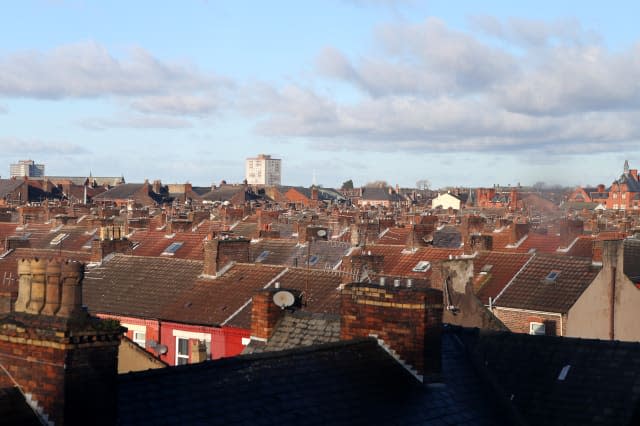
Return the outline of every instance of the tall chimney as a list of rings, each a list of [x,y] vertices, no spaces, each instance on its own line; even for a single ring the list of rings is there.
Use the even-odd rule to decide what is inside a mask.
[[[398,356],[417,377],[424,382],[440,381],[441,372],[441,360],[442,304],[442,292],[435,289],[388,285],[353,283],[344,287],[341,296],[341,339],[346,340],[363,337],[374,336],[382,340],[383,344],[393,351],[397,352]]]
[[[246,238],[240,237],[238,238],[216,239],[208,238],[204,243],[204,275],[215,276],[225,266],[231,262],[250,262],[250,240]]]
[[[5,374],[0,374],[0,388],[18,385],[29,403],[38,414],[43,422],[58,425],[116,425],[117,403],[117,357],[120,340],[124,330],[118,323],[91,317],[82,308],[81,291],[83,264],[75,262],[64,262],[57,260],[23,259],[17,264],[20,278],[19,295],[14,312],[0,316],[0,362],[6,369]],[[74,316],[65,316],[65,309]],[[67,286],[72,293],[65,292]]]

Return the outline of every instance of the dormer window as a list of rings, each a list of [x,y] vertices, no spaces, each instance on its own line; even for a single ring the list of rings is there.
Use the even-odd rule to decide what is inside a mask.
[[[413,268],[413,272],[425,272],[429,269],[431,265],[429,261],[419,261],[417,265]]]
[[[160,254],[164,255],[173,256],[178,249],[180,249],[183,244],[183,242],[173,242]]]

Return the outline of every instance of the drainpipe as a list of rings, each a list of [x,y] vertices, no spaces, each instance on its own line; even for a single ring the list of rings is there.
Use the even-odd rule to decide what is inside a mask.
[[[615,335],[615,303],[616,281],[616,268],[615,265],[612,269],[612,274],[610,292],[610,322],[609,339],[614,341]]]

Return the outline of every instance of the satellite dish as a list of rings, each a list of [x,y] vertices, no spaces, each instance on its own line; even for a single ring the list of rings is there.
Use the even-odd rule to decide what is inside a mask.
[[[326,230],[322,229],[321,229],[317,231],[317,235],[320,237],[323,237],[327,235],[327,234]]]
[[[160,344],[156,346],[155,350],[158,354],[163,355],[167,353],[168,349],[168,347],[167,346],[163,344]]]
[[[295,296],[289,291],[282,290],[277,292],[273,296],[273,300],[276,305],[283,309],[293,305],[295,301]]]

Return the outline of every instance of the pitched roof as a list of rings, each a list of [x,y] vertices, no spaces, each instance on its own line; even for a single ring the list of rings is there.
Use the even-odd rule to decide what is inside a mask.
[[[394,192],[390,192],[390,188],[385,188],[365,187],[362,191],[361,199],[365,201],[370,200],[380,201],[379,200],[394,202],[398,202],[404,200],[401,196]]]
[[[26,182],[25,181],[16,179],[0,179],[0,198],[2,198],[13,192]]]
[[[130,240],[134,243],[134,247],[131,253],[137,256],[162,256],[165,251],[171,244],[178,243],[183,243],[179,248],[169,256],[176,258],[198,260],[203,260],[204,252],[204,240],[208,233],[208,227],[199,227],[195,231],[189,232],[176,232],[170,235],[166,235],[166,231],[150,230],[137,230],[130,236]]]
[[[253,341],[246,347],[243,353],[251,353],[270,352],[295,348],[301,346],[308,346],[316,344],[335,342],[340,341],[340,316],[312,313],[301,311],[296,311],[292,313],[285,313],[276,326],[272,335],[265,344],[257,345],[251,345],[255,342]]]
[[[591,259],[557,255],[537,254],[516,277],[513,281],[495,301],[495,305],[501,307],[507,307],[558,313],[566,313],[590,284],[599,272],[599,268],[593,267]],[[546,280],[550,273],[554,271],[558,273],[554,280]]]
[[[108,313],[138,317],[163,319],[164,309],[166,305],[173,302],[181,295],[192,288],[198,276],[203,272],[203,262],[190,260],[168,258],[131,256],[116,254],[110,259],[103,262],[101,266],[90,269],[86,272],[83,284],[83,300],[92,313]]]
[[[531,257],[532,255],[524,253],[508,253],[489,251],[479,253],[473,261],[474,269],[474,290],[479,299],[485,304],[489,304],[489,298],[495,299],[497,296]]]
[[[129,374],[119,376],[119,424],[266,424],[347,425],[402,424],[440,425],[445,424],[491,424],[500,423],[478,387],[472,372],[463,380],[466,362],[453,356],[442,360],[453,374],[451,382],[439,387],[426,387],[421,385],[373,339],[346,341],[283,351],[247,355],[196,364]],[[181,390],[167,393],[167,389]],[[456,345],[452,341],[445,344]]]
[[[476,364],[486,371],[488,381],[495,383],[496,397],[500,396],[511,404],[529,425],[636,425],[640,419],[640,343],[634,343],[547,336],[532,336],[527,334],[480,331],[476,330],[461,330],[456,333],[464,342]]]
[[[413,278],[424,279],[430,277],[432,268],[422,272],[417,272],[413,270],[421,260],[430,262],[447,259],[451,256],[457,256],[463,254],[462,249],[450,249],[426,247],[417,247],[413,250],[408,250],[401,246],[376,244],[374,245],[368,245],[360,251],[371,252],[371,254],[384,256],[384,271],[383,275],[387,276]]]

